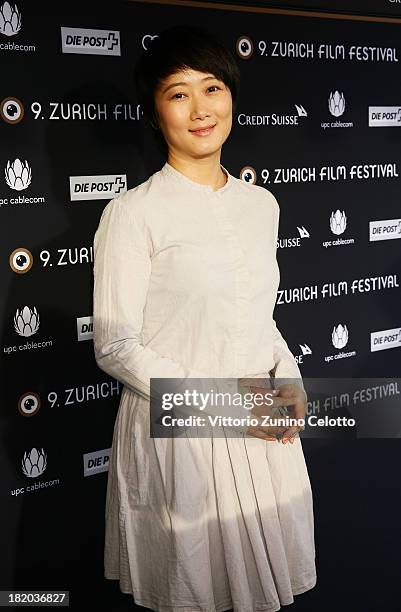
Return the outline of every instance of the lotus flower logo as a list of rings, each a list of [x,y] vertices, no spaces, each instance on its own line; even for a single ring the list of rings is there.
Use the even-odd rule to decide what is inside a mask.
[[[1,33],[7,36],[12,36],[16,34],[20,31],[21,25],[21,15],[16,5],[15,4],[13,9],[8,2],[4,2],[0,9],[0,33]]]
[[[31,309],[27,306],[20,310],[18,308],[14,317],[14,324],[15,330],[20,336],[28,337],[36,333],[39,328],[39,315],[35,307]]]
[[[335,213],[332,212],[330,219],[330,228],[333,233],[337,235],[342,234],[345,230],[347,225],[347,221],[346,216],[344,211],[341,212],[338,208]]]
[[[31,170],[26,160],[24,164],[20,159],[16,158],[14,162],[10,163],[10,161],[7,162],[7,166],[5,170],[5,178],[7,183],[9,187],[15,190],[20,191],[26,189],[30,185],[31,181]]]
[[[347,344],[349,337],[347,326],[339,324],[337,327],[334,326],[332,334],[332,343],[335,348],[339,349],[343,348]]]
[[[39,476],[45,471],[47,464],[47,459],[43,449],[39,450],[33,448],[29,453],[25,452],[22,461],[22,471],[26,476],[31,478],[35,478]]]
[[[344,113],[345,109],[345,99],[343,93],[340,94],[337,90],[333,93],[331,92],[329,97],[328,104],[329,110],[332,115],[336,117],[340,116]]]

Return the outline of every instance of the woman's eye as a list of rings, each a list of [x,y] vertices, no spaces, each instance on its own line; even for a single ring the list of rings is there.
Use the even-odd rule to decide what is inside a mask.
[[[180,99],[182,98],[177,98],[177,96],[182,96],[186,95],[181,92],[178,92],[172,96],[172,99]],[[214,88],[218,90],[221,89],[221,88],[215,85],[213,86],[208,87],[208,91],[209,90]]]

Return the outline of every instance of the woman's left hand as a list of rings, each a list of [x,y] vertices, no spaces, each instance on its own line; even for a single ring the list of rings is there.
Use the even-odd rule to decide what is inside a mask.
[[[305,391],[297,385],[293,384],[284,384],[278,388],[277,396],[286,398],[293,399],[293,404],[291,404],[292,408],[289,409],[290,414],[290,418],[301,419],[305,419],[307,412],[307,396]],[[288,442],[294,443],[294,436],[305,427],[301,425],[294,425],[287,428],[282,434],[281,441],[284,444]]]

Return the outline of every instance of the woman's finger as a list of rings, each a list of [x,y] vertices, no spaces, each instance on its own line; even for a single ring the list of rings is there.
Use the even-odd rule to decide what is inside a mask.
[[[248,435],[269,441],[277,441],[277,438],[274,436],[266,433],[256,427],[248,427],[247,434]]]
[[[294,435],[300,431],[301,429],[300,427],[296,426],[290,426],[284,430],[282,437],[289,437]]]

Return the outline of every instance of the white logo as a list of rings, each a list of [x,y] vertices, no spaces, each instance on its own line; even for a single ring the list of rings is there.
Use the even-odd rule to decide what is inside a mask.
[[[16,5],[12,8],[9,2],[4,2],[0,10],[0,33],[1,33],[7,36],[12,36],[16,34],[20,31],[21,27],[21,15]]]
[[[157,35],[152,35],[146,34],[148,35],[143,36],[142,41],[142,46],[144,50],[148,50],[150,47],[154,39],[160,37],[156,34]]]
[[[31,183],[31,170],[29,166],[27,161],[23,162],[18,158],[12,162],[8,161],[5,171],[5,178],[7,183],[10,188],[19,191],[26,189]]]
[[[296,105],[295,103],[295,106],[297,110],[299,116],[308,116],[307,113],[307,112],[303,106],[301,105]]]
[[[39,315],[35,306],[33,310],[27,306],[26,306],[20,310],[18,308],[14,317],[14,326],[15,330],[19,335],[24,337],[28,337],[34,334],[38,331],[39,327]]]
[[[401,347],[401,328],[394,328],[392,329],[384,330],[375,332],[371,332],[371,352]]]
[[[121,56],[120,43],[120,32],[116,31],[93,29],[85,29],[65,27],[61,27],[62,49],[62,53],[87,54],[93,54]]]
[[[22,461],[22,470],[25,475],[30,478],[35,478],[41,475],[45,471],[47,464],[47,459],[43,449],[39,450],[32,448],[31,452],[25,452]]]
[[[336,117],[340,116],[344,113],[345,109],[345,100],[344,95],[336,90],[333,95],[332,91],[329,97],[328,104],[329,110],[332,115]]]
[[[111,452],[111,448],[84,454],[83,456],[84,464],[84,476],[90,476],[102,472],[108,471],[109,465],[109,459]]]
[[[88,316],[86,317],[81,317],[77,318],[77,335],[78,341],[88,340],[93,338],[93,316]]]
[[[373,221],[369,222],[369,237],[370,241],[374,241],[394,239],[401,239],[401,219],[391,219],[389,220],[385,220]]]
[[[127,176],[119,175],[82,176],[70,177],[70,197],[71,201],[105,199],[111,199],[118,195],[127,191]]]
[[[310,236],[310,235],[307,229],[303,226],[299,227],[298,225],[297,228],[297,229],[301,238],[309,238]]]
[[[369,106],[369,127],[401,127],[401,106],[387,107],[373,107]]]
[[[334,326],[332,334],[332,343],[335,348],[340,349],[344,347],[348,342],[349,336],[348,331],[346,325],[339,324],[338,327]]]
[[[279,114],[275,113],[259,115],[251,115],[244,113],[239,113],[237,117],[238,124],[245,127],[256,126],[296,126],[300,125],[299,120],[300,117],[307,117],[308,113],[302,105],[294,104],[297,114]]]
[[[295,235],[295,236],[280,238],[277,239],[277,248],[279,249],[297,247],[302,247],[301,239],[306,238],[310,238],[310,234],[308,230],[303,226],[297,226],[299,236]]]
[[[344,211],[341,212],[338,208],[335,213],[331,212],[330,223],[330,228],[332,232],[337,235],[342,234],[345,230],[347,225],[347,221],[346,216]]]
[[[307,344],[301,344],[299,345],[301,349],[303,355],[312,354],[312,350],[310,348]]]

